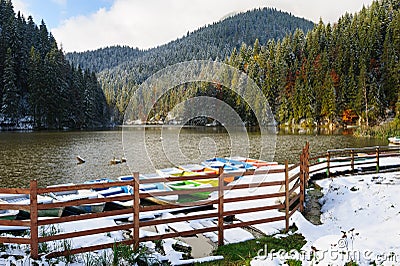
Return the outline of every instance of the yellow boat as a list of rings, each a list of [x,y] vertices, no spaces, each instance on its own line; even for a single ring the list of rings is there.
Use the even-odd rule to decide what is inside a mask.
[[[192,164],[188,165],[184,165],[179,167],[179,169],[183,170],[185,172],[186,176],[190,176],[209,175],[213,175],[217,174],[219,170],[217,169],[205,167],[204,165],[195,164]],[[218,178],[210,178],[208,179],[204,179],[194,180],[197,182],[203,184],[208,184],[214,187],[218,187]],[[233,181],[233,177],[228,177],[223,181],[227,182],[231,182]]]

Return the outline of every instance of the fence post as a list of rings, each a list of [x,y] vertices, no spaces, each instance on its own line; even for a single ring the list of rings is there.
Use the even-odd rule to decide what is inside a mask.
[[[288,166],[288,162],[289,161],[285,160],[285,223],[286,221],[285,228],[287,233],[289,229],[289,206],[290,201],[289,198],[289,175]]]
[[[380,149],[378,145],[376,148],[376,172],[379,173],[380,164],[379,163],[379,159]]]
[[[218,180],[219,178],[218,187],[218,236],[218,246],[220,246],[224,245],[224,214],[224,184],[223,171],[223,167],[219,167],[219,175]]]
[[[306,148],[303,148],[303,151],[301,155],[300,156],[300,177],[299,175],[300,181],[300,212],[303,212],[304,208],[305,191],[304,187],[305,173],[305,154]]]
[[[355,150],[351,149],[351,170],[353,175],[354,173],[354,162],[355,164],[354,159],[355,161],[354,155],[354,151]]]
[[[30,242],[31,250],[31,258],[35,260],[39,259],[38,250],[38,221],[37,190],[37,180],[31,180],[30,183],[30,231],[31,237],[30,235],[31,244]]]
[[[305,172],[304,187],[307,187],[309,176],[309,142],[307,142],[306,147],[304,163],[305,163]]]
[[[330,151],[327,151],[327,177],[330,178]]]
[[[134,180],[133,188],[134,196],[134,200],[133,204],[134,204],[133,224],[133,232],[134,248],[136,251],[139,247],[139,229],[140,231],[139,222],[139,213],[140,201],[140,197],[139,192],[140,194],[139,187],[139,174],[140,173],[136,172],[133,174]]]

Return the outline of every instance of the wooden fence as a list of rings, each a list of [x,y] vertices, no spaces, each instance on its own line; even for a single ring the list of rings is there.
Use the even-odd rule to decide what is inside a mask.
[[[220,169],[220,174],[183,177],[187,180],[194,180],[218,178],[219,186],[177,191],[171,191],[146,193],[139,190],[140,184],[181,181],[182,177],[139,179],[139,173],[133,173],[133,181],[73,185],[69,186],[59,186],[44,188],[38,188],[36,180],[32,180],[29,188],[0,188],[0,194],[30,194],[30,205],[20,205],[0,204],[0,210],[24,210],[30,212],[30,220],[0,220],[0,226],[24,226],[30,228],[30,237],[0,237],[0,243],[28,244],[31,248],[31,257],[35,259],[39,258],[39,244],[45,242],[68,239],[103,233],[125,230],[133,231],[133,237],[122,241],[55,252],[45,255],[49,258],[93,251],[107,248],[111,248],[115,245],[133,245],[136,249],[140,242],[157,240],[182,236],[186,236],[210,232],[218,232],[218,244],[223,245],[225,229],[249,226],[278,221],[285,221],[285,227],[288,231],[290,217],[298,210],[303,211],[305,196],[305,190],[309,176],[323,173],[330,177],[333,169],[346,166],[350,172],[355,172],[358,167],[373,167],[375,171],[381,171],[380,158],[399,156],[400,147],[375,147],[371,148],[331,150],[326,153],[310,157],[308,142],[300,155],[300,163],[289,166],[287,160],[283,168],[258,171],[237,172],[237,175],[252,175],[256,176],[265,175],[261,182],[254,184],[246,184],[226,185],[223,179],[234,174],[224,172]],[[101,189],[118,186],[132,186],[134,193],[128,196],[116,196],[104,198],[76,200],[64,202],[50,203],[38,203],[38,195],[44,195],[49,193],[85,189]],[[93,222],[93,229],[75,232],[64,233],[48,236],[39,236],[39,230],[41,226],[84,220],[90,223],[92,219],[112,216],[127,215],[132,216],[134,222],[102,228],[97,228]],[[99,213],[91,213],[47,219],[38,219],[39,210],[98,203],[103,202],[124,201],[133,200],[133,206],[122,210],[112,210]],[[216,226],[180,232],[171,232],[149,236],[139,237],[139,230],[144,227],[206,218],[217,219]],[[182,204],[153,205],[145,206],[140,204],[140,199],[172,195],[184,196],[200,192],[215,192],[218,196],[211,199],[189,202]],[[187,216],[140,221],[139,214],[154,211],[161,211],[172,210],[184,207],[198,207],[212,205],[217,207],[206,213],[195,213]],[[282,215],[243,222],[239,221],[229,224],[223,222],[225,217],[248,213],[262,212],[270,210],[282,210]],[[226,197],[227,191],[244,190],[255,187],[259,188],[276,187],[276,192],[265,194],[259,194],[236,197]],[[285,201],[266,206],[251,207],[251,201],[263,199],[278,199],[283,197]],[[245,201],[250,201],[244,209],[225,210],[226,204]],[[268,175],[278,174],[282,177],[278,179],[268,180]],[[398,170],[399,166],[391,169]]]
[[[216,231],[218,235],[218,244],[223,245],[225,229],[248,226],[277,221],[285,221],[286,230],[289,226],[289,219],[295,211],[302,209],[304,201],[304,176],[299,164],[289,166],[287,161],[283,169],[256,171],[238,172],[237,175],[252,175],[257,176],[266,175],[262,182],[255,184],[248,184],[226,185],[223,180],[234,173],[224,173],[220,168],[220,174],[184,177],[185,180],[194,180],[214,178],[218,178],[219,183],[218,187],[209,187],[178,191],[169,191],[146,193],[139,191],[140,184],[147,184],[165,182],[181,181],[182,177],[139,179],[139,173],[133,173],[134,180],[130,181],[62,186],[57,186],[45,188],[38,188],[36,179],[30,182],[30,188],[25,189],[17,188],[0,188],[0,194],[30,194],[30,205],[22,205],[0,204],[0,210],[24,210],[30,212],[30,220],[0,220],[0,226],[22,226],[30,228],[30,237],[0,237],[0,243],[28,244],[31,248],[31,257],[35,259],[39,258],[39,244],[45,242],[68,239],[96,234],[125,230],[133,231],[133,237],[122,241],[55,252],[45,255],[49,258],[93,251],[107,248],[111,248],[115,245],[133,245],[137,249],[139,242],[157,240],[181,236],[186,236]],[[38,195],[45,195],[53,192],[70,191],[84,189],[103,189],[118,186],[131,186],[134,191],[133,195],[91,199],[74,200],[65,202],[47,203],[38,203]],[[39,236],[39,230],[41,226],[84,220],[90,223],[91,219],[116,216],[119,215],[132,215],[134,222],[103,228],[97,228],[93,222],[93,229],[75,232],[63,233],[47,236]],[[91,213],[47,219],[38,219],[39,210],[98,203],[103,202],[122,201],[133,200],[133,206],[127,209],[106,211],[99,213]],[[217,226],[181,232],[172,232],[151,236],[139,237],[139,229],[143,227],[206,218],[218,219]],[[217,193],[217,197],[212,199],[196,201],[179,204],[155,205],[145,206],[140,204],[140,199],[172,195],[177,195],[181,196],[201,192],[213,192]],[[205,213],[191,215],[183,217],[177,217],[155,220],[140,221],[139,214],[151,211],[159,211],[172,210],[184,207],[197,207],[211,205],[217,206],[215,210]],[[228,224],[224,223],[224,217],[247,213],[260,212],[269,210],[282,210],[282,215],[256,220]],[[224,209],[225,204],[244,201],[251,201],[265,199],[277,199],[284,198],[284,202],[273,204],[269,206],[249,207],[251,202],[245,208],[226,211]],[[242,190],[259,187],[271,187],[276,186],[276,192],[268,194],[261,194],[231,198],[225,197],[226,192],[232,190]],[[268,181],[268,174],[281,174],[282,179],[273,181]],[[297,190],[296,197],[289,197]],[[284,188],[283,192],[279,192],[279,188]]]
[[[400,146],[375,146],[373,147],[354,148],[336,149],[329,150],[325,153],[315,154],[307,159],[308,169],[306,175],[311,176],[315,179],[335,176],[343,174],[366,173],[388,171],[396,171],[400,170],[400,164],[389,164],[381,165],[381,160],[385,158],[395,157],[399,157]]]

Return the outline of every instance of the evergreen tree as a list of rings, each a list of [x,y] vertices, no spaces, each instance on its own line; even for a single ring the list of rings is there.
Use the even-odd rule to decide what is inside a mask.
[[[10,129],[20,126],[19,119],[23,117],[32,118],[34,128],[53,128],[58,129],[64,127],[83,128],[81,127],[104,126],[109,122],[106,99],[95,76],[91,75],[82,76],[83,69],[77,70],[66,61],[63,51],[58,48],[56,41],[42,20],[40,27],[36,26],[31,16],[27,20],[19,13],[15,15],[11,1],[7,0],[0,0],[0,115]],[[86,94],[86,103],[90,103],[85,106],[83,101],[86,84],[90,93]],[[90,115],[82,116],[85,112]]]
[[[4,86],[1,112],[11,119],[14,124],[19,117],[20,96],[16,84],[15,63],[11,48],[8,48],[7,51],[5,63],[5,67],[3,77],[3,82]]]

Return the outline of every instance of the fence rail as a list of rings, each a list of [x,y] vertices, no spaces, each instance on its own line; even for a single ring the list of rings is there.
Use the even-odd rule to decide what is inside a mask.
[[[365,172],[379,172],[383,170],[387,170],[391,171],[400,169],[400,164],[391,164],[381,165],[381,159],[393,157],[399,157],[400,153],[400,146],[375,146],[371,147],[355,148],[335,149],[329,150],[324,154],[316,154],[308,160],[309,169],[308,174],[314,176],[317,174],[323,174],[320,178],[329,177],[333,174],[337,175],[346,172],[354,173],[358,171],[358,169]],[[337,170],[341,167],[341,171]]]
[[[304,196],[289,198],[291,194],[305,187],[301,180],[301,173],[292,171],[299,169],[299,164],[289,166],[287,161],[284,168],[259,171],[252,171],[232,173],[224,173],[221,168],[218,174],[203,176],[205,175],[183,177],[186,180],[196,180],[218,178],[218,186],[178,191],[168,191],[149,193],[141,192],[139,188],[140,184],[149,184],[163,182],[181,181],[182,177],[171,177],[139,180],[139,173],[133,173],[133,181],[124,181],[104,183],[53,186],[45,188],[37,188],[37,180],[31,180],[29,189],[11,188],[0,188],[0,194],[26,194],[30,196],[30,204],[0,204],[0,210],[24,210],[30,212],[30,218],[26,220],[0,220],[0,226],[22,226],[30,228],[30,236],[25,238],[19,237],[0,237],[0,243],[30,244],[31,250],[31,257],[35,259],[39,257],[38,251],[40,243],[74,238],[115,231],[128,230],[133,232],[133,238],[122,241],[50,253],[47,257],[62,256],[108,248],[121,244],[133,245],[138,248],[139,242],[199,234],[213,231],[218,232],[218,244],[223,246],[224,230],[232,228],[248,226],[277,221],[286,221],[286,229],[288,229],[290,216],[303,205]],[[38,203],[38,196],[56,192],[72,191],[84,189],[105,189],[117,186],[129,186],[133,188],[133,194],[129,196],[118,196],[103,198],[71,200],[71,201],[48,203]],[[92,229],[46,236],[39,236],[39,228],[43,226],[76,221],[90,221],[97,218],[111,217],[119,215],[131,215],[134,222],[101,228],[97,228],[95,222]],[[90,204],[132,200],[134,206],[120,210],[109,210],[99,213],[90,213],[47,219],[38,219],[38,210],[44,210]],[[139,237],[139,230],[144,227],[200,219],[217,219],[217,225],[194,230]],[[165,205],[155,205],[145,206],[140,204],[140,200],[150,197],[156,197],[172,195],[184,196],[201,192],[215,192],[219,196],[215,198],[178,204],[172,203]],[[196,213],[182,217],[165,218],[157,220],[140,221],[139,217],[140,213],[178,209],[184,207],[199,207],[215,205],[216,209],[207,213]],[[225,217],[241,214],[274,210],[284,210],[280,216],[230,224],[223,223]],[[282,174],[281,180],[268,181],[268,179],[256,184],[246,184],[226,185],[224,179],[233,175],[246,176],[250,175],[259,176],[269,174]],[[250,201],[275,198],[284,198],[283,203],[240,209],[224,210],[226,204],[244,201]],[[226,197],[227,191],[232,191],[256,188],[276,187],[277,192],[236,197]],[[279,186],[284,188],[283,192],[278,192]]]
[[[288,231],[290,217],[298,210],[302,212],[304,208],[306,186],[309,179],[314,175],[323,173],[330,178],[332,174],[332,169],[347,167],[349,171],[354,172],[356,167],[373,166],[375,171],[380,171],[380,159],[400,156],[400,147],[380,147],[358,148],[329,150],[324,154],[315,155],[310,157],[308,142],[300,153],[299,163],[290,166],[286,160],[284,167],[262,170],[239,172],[235,174],[242,176],[258,176],[265,175],[261,182],[253,184],[242,183],[226,185],[224,179],[233,173],[224,173],[221,168],[218,174],[181,177],[173,177],[146,179],[139,179],[139,173],[133,173],[133,181],[121,181],[117,182],[54,186],[45,188],[37,188],[37,180],[32,180],[28,189],[16,188],[0,188],[0,194],[26,194],[30,196],[30,203],[25,205],[13,204],[0,204],[0,210],[23,210],[31,212],[28,220],[0,220],[0,226],[22,226],[30,229],[30,237],[0,237],[0,243],[30,244],[31,250],[31,257],[35,259],[39,258],[38,249],[40,243],[68,239],[102,233],[125,230],[132,231],[132,237],[122,241],[84,247],[50,253],[47,257],[56,257],[110,248],[116,245],[133,245],[136,249],[140,242],[157,240],[174,237],[192,235],[209,232],[218,232],[218,245],[223,245],[224,235],[224,230],[239,227],[245,227],[263,223],[285,221],[285,227]],[[118,186],[130,186],[133,190],[132,195],[90,199],[83,199],[70,201],[49,203],[38,203],[38,196],[50,193],[86,189],[105,189]],[[86,221],[90,223],[92,219],[117,216],[124,215],[132,217],[133,221],[125,224],[98,228],[93,222],[93,228],[85,231],[62,233],[50,236],[39,236],[39,228],[43,226],[78,221]],[[40,210],[88,204],[103,203],[129,200],[133,202],[132,207],[119,210],[109,210],[99,213],[90,213],[47,219],[39,219],[38,214]],[[182,181],[182,177],[186,180],[196,180],[218,178],[218,186],[188,190],[147,193],[140,191],[140,185],[164,182]],[[186,231],[171,232],[149,236],[139,236],[139,228],[200,219],[213,219],[218,222],[214,226]],[[188,202],[179,204],[171,203],[164,205],[153,205],[147,206],[140,204],[141,200],[151,197],[174,195],[181,197],[200,192],[213,192],[217,194],[217,198]],[[139,214],[149,212],[175,211],[183,208],[211,206],[216,206],[213,210],[203,213],[195,213],[181,217],[174,217],[140,221]],[[241,214],[269,211],[282,210],[278,215],[247,221],[239,221],[230,224],[224,223],[224,218]],[[283,199],[279,203],[240,209],[226,209],[227,204],[248,201],[251,207],[251,201],[263,199]],[[228,191],[244,190],[254,188],[267,188],[274,187],[273,192],[242,196],[230,197]],[[276,179],[268,180],[274,173],[281,176]]]

